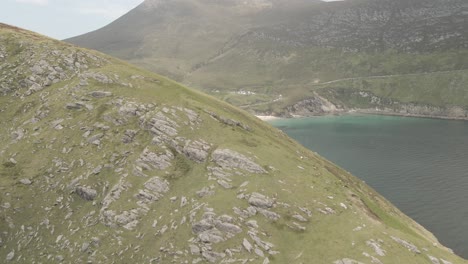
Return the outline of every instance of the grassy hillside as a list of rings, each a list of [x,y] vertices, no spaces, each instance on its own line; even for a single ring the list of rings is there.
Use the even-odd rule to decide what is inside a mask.
[[[0,162],[0,260],[11,263],[246,263],[467,263],[439,244],[430,233],[402,213],[363,182],[317,155],[305,149],[278,130],[236,108],[167,79],[105,55],[73,46],[6,25],[0,25],[0,92]]]

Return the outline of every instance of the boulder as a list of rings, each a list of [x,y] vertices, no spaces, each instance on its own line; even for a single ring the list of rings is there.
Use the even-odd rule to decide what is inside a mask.
[[[242,232],[242,229],[238,226],[230,223],[220,222],[218,223],[216,223],[216,228],[223,232],[228,233],[236,234]]]
[[[253,193],[252,193],[248,201],[250,205],[261,208],[265,209],[270,208],[273,206],[274,202],[273,200],[261,194],[255,192]]]
[[[31,185],[32,183],[32,181],[28,179],[21,179],[19,182],[24,185]]]
[[[165,193],[169,191],[169,183],[165,180],[163,180],[158,177],[153,177],[144,184],[145,188],[148,190],[152,191],[153,193],[160,194]]]
[[[80,197],[84,199],[84,200],[91,201],[95,199],[97,195],[97,191],[91,188],[84,186],[77,186],[75,190],[75,191]]]
[[[84,104],[78,103],[67,103],[65,107],[66,109],[71,110],[78,110],[82,109],[83,105]]]
[[[6,259],[7,262],[12,261],[14,259],[15,255],[15,251],[11,251],[11,252],[7,254]]]
[[[251,244],[248,240],[244,238],[243,242],[242,243],[243,247],[250,253],[251,252],[253,248]]]
[[[95,98],[101,98],[108,97],[112,96],[112,93],[107,91],[94,91],[89,94],[89,95]]]
[[[301,222],[307,222],[308,220],[306,218],[299,214],[296,214],[291,217]]]
[[[189,245],[190,253],[193,255],[200,255],[201,252],[199,247],[195,245],[191,244]]]
[[[204,219],[200,221],[193,224],[192,225],[192,229],[193,233],[198,234],[204,232],[213,228],[214,228],[214,225],[208,220]]]

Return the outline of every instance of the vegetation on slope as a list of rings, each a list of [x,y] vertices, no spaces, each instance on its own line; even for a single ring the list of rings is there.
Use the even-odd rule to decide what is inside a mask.
[[[12,27],[0,24],[0,121],[3,125],[0,129],[0,259],[8,263],[206,263],[229,263],[233,262],[274,263],[467,263],[437,243],[432,235],[402,213],[361,181],[293,141],[277,129],[223,102],[184,87],[170,80],[96,52],[79,48]]]
[[[329,93],[318,92],[344,111],[351,109],[367,109],[371,103],[361,98],[359,104],[353,99],[333,96],[337,89],[346,89],[346,93],[381,91],[374,96],[382,96],[381,105],[372,104],[372,108],[384,112],[468,118],[468,110],[458,95],[467,93],[467,83],[444,78],[438,79],[442,71],[451,74],[458,80],[466,78],[468,42],[466,0],[416,0],[412,1],[390,0],[351,0],[338,2],[262,0],[234,1],[179,0],[175,1],[147,0],[143,4],[113,23],[100,30],[74,38],[68,41],[115,55],[156,72],[166,74],[185,84],[202,90],[250,111],[283,115],[300,114],[322,114],[318,111],[308,113],[302,108],[296,112],[290,110],[298,103],[304,106],[304,100],[318,99],[310,91],[317,88],[316,84],[322,84],[320,88],[331,89]],[[369,87],[340,80],[355,78],[375,87]],[[438,90],[440,95],[437,99],[433,93],[428,100],[426,84],[430,82],[429,90]],[[457,114],[453,115],[451,107],[461,107]],[[413,78],[404,78],[409,74],[422,74]],[[381,82],[375,79],[380,76],[385,76]],[[420,111],[423,107],[432,111]],[[332,80],[336,85],[326,84]]]

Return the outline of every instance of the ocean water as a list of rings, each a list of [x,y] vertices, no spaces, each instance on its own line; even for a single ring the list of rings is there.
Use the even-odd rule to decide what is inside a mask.
[[[280,119],[269,122],[279,128],[297,141],[360,178],[375,189],[405,213],[436,235],[440,242],[453,250],[459,255],[468,259],[468,121],[461,121],[366,115],[345,115],[295,119]]]

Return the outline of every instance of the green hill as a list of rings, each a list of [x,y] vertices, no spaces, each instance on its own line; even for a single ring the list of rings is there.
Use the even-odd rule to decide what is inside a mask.
[[[466,79],[468,67],[468,3],[463,0],[348,0],[339,2],[267,0],[227,1],[194,0],[147,0],[135,9],[102,29],[66,41],[94,49],[116,56],[153,71],[167,75],[185,84],[202,90],[252,112],[288,116],[296,114],[309,115],[355,110],[363,111],[458,118],[468,118],[468,92]]]
[[[26,31],[2,24],[0,28],[0,123],[0,243],[0,260],[4,263],[347,263],[467,263],[439,244],[430,233],[402,213],[363,182],[317,155],[307,150],[273,127],[221,101],[182,86],[170,80],[94,51],[79,48]]]

